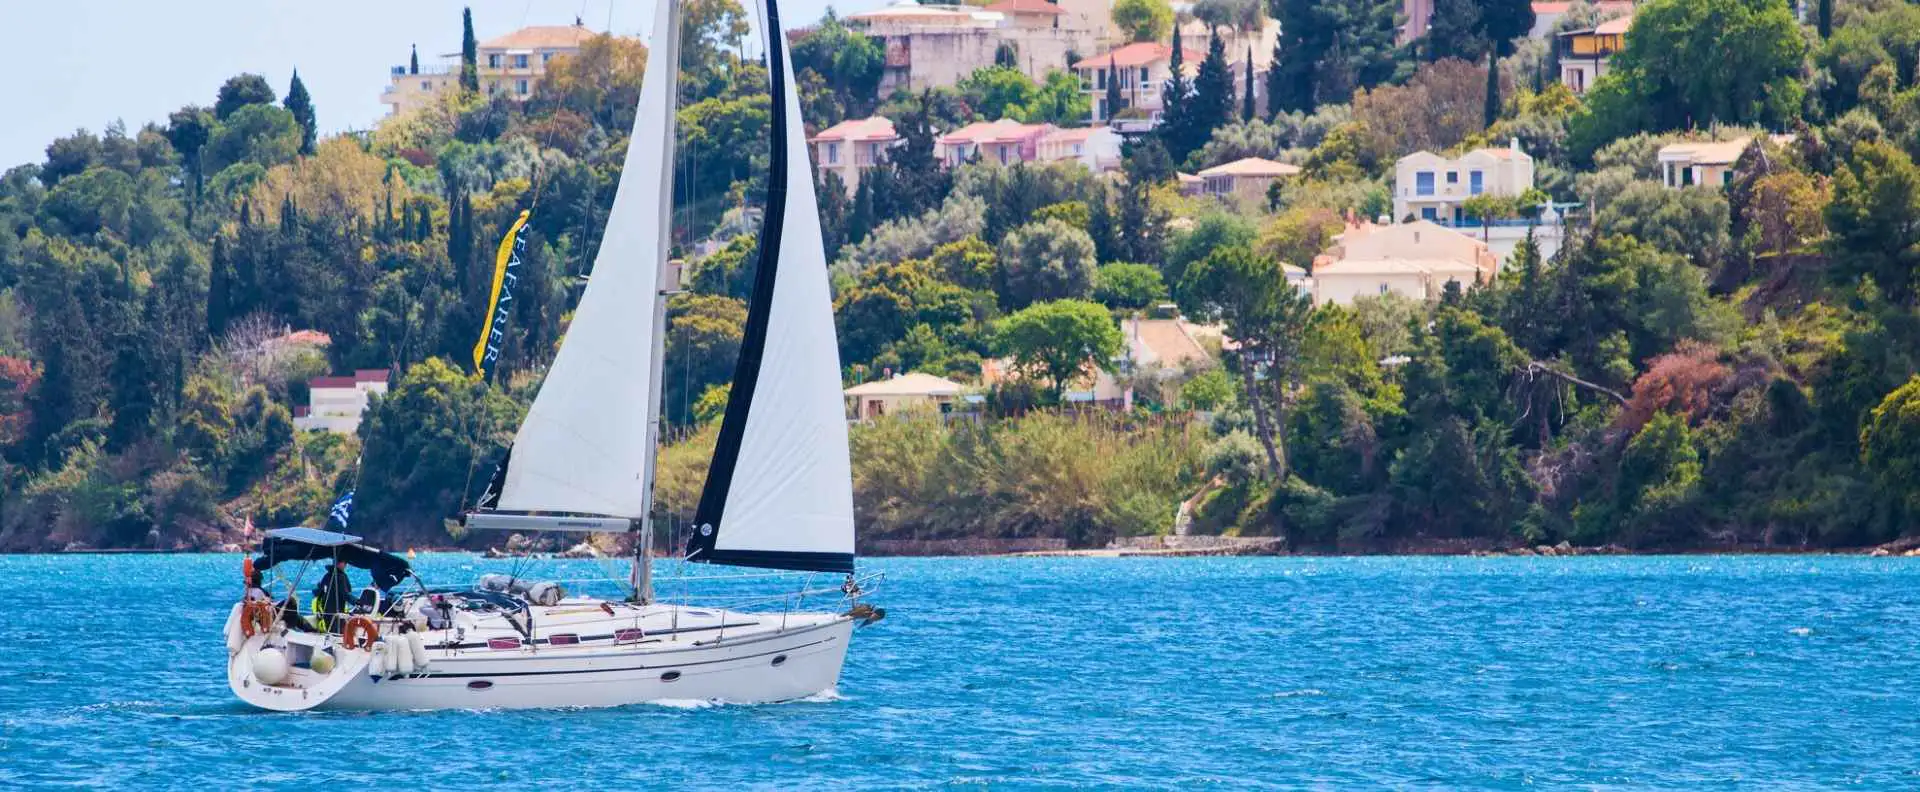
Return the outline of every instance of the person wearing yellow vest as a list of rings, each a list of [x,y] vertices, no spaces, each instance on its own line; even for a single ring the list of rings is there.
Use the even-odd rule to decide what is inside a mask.
[[[313,609],[316,616],[315,622],[320,630],[331,632],[345,622],[340,615],[345,613],[352,599],[352,585],[344,565],[336,561],[330,564],[313,591]]]

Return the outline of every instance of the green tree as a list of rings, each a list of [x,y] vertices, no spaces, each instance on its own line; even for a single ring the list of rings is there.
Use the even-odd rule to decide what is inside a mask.
[[[1160,272],[1152,266],[1134,263],[1116,262],[1100,266],[1093,275],[1093,296],[1099,302],[1117,310],[1138,310],[1148,308],[1167,297],[1167,289]]]
[[[253,105],[272,105],[277,97],[263,76],[250,73],[243,73],[227,80],[219,90],[214,109],[216,120],[225,121],[234,113],[242,108]]]
[[[480,88],[478,76],[477,49],[477,39],[474,32],[471,7],[464,7],[463,12],[461,56],[461,63],[458,81],[462,90],[469,92],[478,92]]]
[[[1282,31],[1276,42],[1274,66],[1269,75],[1269,112],[1314,112],[1320,105],[1346,103],[1357,88],[1371,87],[1394,77],[1397,67],[1399,25],[1395,19],[1401,4],[1395,0],[1275,0],[1275,16]]]
[[[285,97],[283,105],[302,129],[300,153],[304,155],[313,154],[318,130],[314,109],[311,98],[296,69],[293,73],[289,89]]]
[[[1245,73],[1245,78],[1240,119],[1241,123],[1250,123],[1255,120],[1256,114],[1255,86],[1257,81],[1254,66],[1253,50],[1249,45],[1244,63]]]
[[[1130,41],[1137,42],[1157,41],[1167,37],[1172,30],[1174,19],[1173,11],[1167,0],[1116,0],[1110,11],[1111,21],[1127,35]]]
[[[439,518],[470,503],[485,483],[484,462],[507,445],[522,410],[505,394],[440,358],[431,358],[410,368],[387,396],[376,399],[365,414],[359,432],[364,451],[354,507],[355,523],[385,526],[394,535],[426,538],[440,536]]]
[[[1078,78],[1067,72],[1059,70],[1050,70],[1025,105],[1025,111],[1021,119],[1028,123],[1049,123],[1057,125],[1077,125],[1085,122],[1091,111],[1091,99],[1083,89]]]
[[[1106,71],[1105,106],[1103,119],[1110,125],[1119,113],[1126,108],[1126,103],[1121,92],[1121,82],[1116,57],[1110,56],[1109,63]]]
[[[1052,219],[1025,225],[1009,233],[999,246],[996,290],[1003,310],[1016,310],[1037,302],[1084,298],[1091,294],[1096,257],[1092,239],[1086,232],[1057,219]]]
[[[1853,155],[1835,173],[1833,199],[1826,209],[1827,224],[1832,233],[1828,243],[1836,274],[1845,277],[1869,277],[1895,304],[1912,305],[1916,290],[1916,273],[1920,266],[1920,171],[1906,153],[1885,143],[1871,142],[1856,146]]]
[[[1887,395],[1869,414],[1859,433],[1860,461],[1872,475],[1889,501],[1899,503],[1908,513],[1920,511],[1920,488],[1914,484],[1920,480],[1920,376],[1914,376]]]
[[[1490,49],[1485,26],[1482,20],[1482,3],[1477,0],[1436,0],[1427,32],[1421,40],[1420,55],[1424,60],[1437,61],[1450,58],[1472,61],[1477,60]]]
[[[1285,481],[1288,470],[1285,451],[1279,430],[1287,424],[1283,408],[1286,393],[1297,380],[1300,344],[1311,308],[1310,299],[1285,278],[1278,262],[1255,254],[1247,245],[1232,245],[1219,248],[1185,272],[1178,290],[1178,300],[1184,314],[1204,320],[1222,322],[1239,345],[1237,354],[1244,392],[1254,412],[1257,436],[1266,452],[1268,469],[1275,479]]]
[[[189,105],[170,114],[166,135],[169,141],[182,158],[189,186],[189,196],[185,226],[190,232],[202,191],[204,170],[202,154],[211,137],[215,121],[211,113],[203,108]]]
[[[1034,303],[998,321],[994,330],[994,349],[1012,358],[1016,368],[1030,375],[1044,378],[1054,399],[1059,400],[1072,381],[1095,368],[1107,368],[1121,351],[1124,338],[1108,311],[1098,304],[1081,300],[1068,299]]]
[[[1216,29],[1211,35],[1208,52],[1198,68],[1193,86],[1193,94],[1188,109],[1190,120],[1184,152],[1189,153],[1202,147],[1217,129],[1233,120],[1234,91],[1233,78],[1226,60],[1224,45]]]
[[[1586,105],[1571,121],[1570,146],[1584,160],[1609,141],[1635,133],[1688,128],[1712,123],[1784,126],[1798,117],[1804,91],[1800,81],[1807,44],[1785,0],[1651,0],[1636,11],[1632,32],[1621,51],[1610,58],[1608,74],[1589,92]],[[1716,68],[1704,69],[1699,66],[1707,58],[1715,59]]]
[[[1017,119],[1025,115],[1028,104],[1032,102],[1038,89],[1030,78],[1016,68],[996,65],[978,69],[960,81],[958,87],[975,109],[985,118],[992,120],[1007,118]]]

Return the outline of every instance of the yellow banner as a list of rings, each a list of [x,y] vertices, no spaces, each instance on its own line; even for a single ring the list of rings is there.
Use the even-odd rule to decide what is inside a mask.
[[[480,337],[473,351],[475,372],[485,375],[485,363],[498,356],[499,343],[508,307],[501,304],[504,287],[507,302],[511,301],[511,269],[517,268],[520,256],[519,235],[530,216],[530,210],[523,210],[508,230],[498,249],[496,256],[496,268],[492,279],[489,303]]]

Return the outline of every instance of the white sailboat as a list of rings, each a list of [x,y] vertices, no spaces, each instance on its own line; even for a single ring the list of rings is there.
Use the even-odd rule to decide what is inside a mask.
[[[827,271],[794,80],[773,0],[759,2],[772,91],[771,168],[756,280],[729,405],[686,549],[687,561],[833,574],[836,586],[775,600],[838,599],[829,611],[733,609],[656,601],[648,556],[655,527],[652,487],[660,420],[665,301],[678,285],[668,261],[680,0],[662,0],[652,27],[650,61],[622,178],[592,275],[568,333],[489,493],[463,523],[478,530],[637,532],[641,538],[626,600],[568,596],[561,587],[489,576],[470,587],[392,591],[410,572],[405,560],[361,545],[357,536],[305,528],[271,531],[248,571],[329,560],[373,570],[377,592],[339,613],[315,614],[312,623],[259,588],[234,607],[227,624],[230,687],[243,701],[271,710],[608,706],[667,699],[767,702],[807,697],[836,687],[853,629],[883,613],[863,604],[854,571],[851,477]]]

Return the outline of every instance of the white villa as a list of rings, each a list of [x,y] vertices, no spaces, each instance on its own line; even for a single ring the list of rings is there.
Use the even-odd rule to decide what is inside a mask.
[[[303,431],[327,431],[344,434],[354,434],[373,395],[387,393],[390,371],[386,369],[356,370],[352,375],[315,378],[309,381],[309,406],[294,408],[294,424],[296,429]]]

